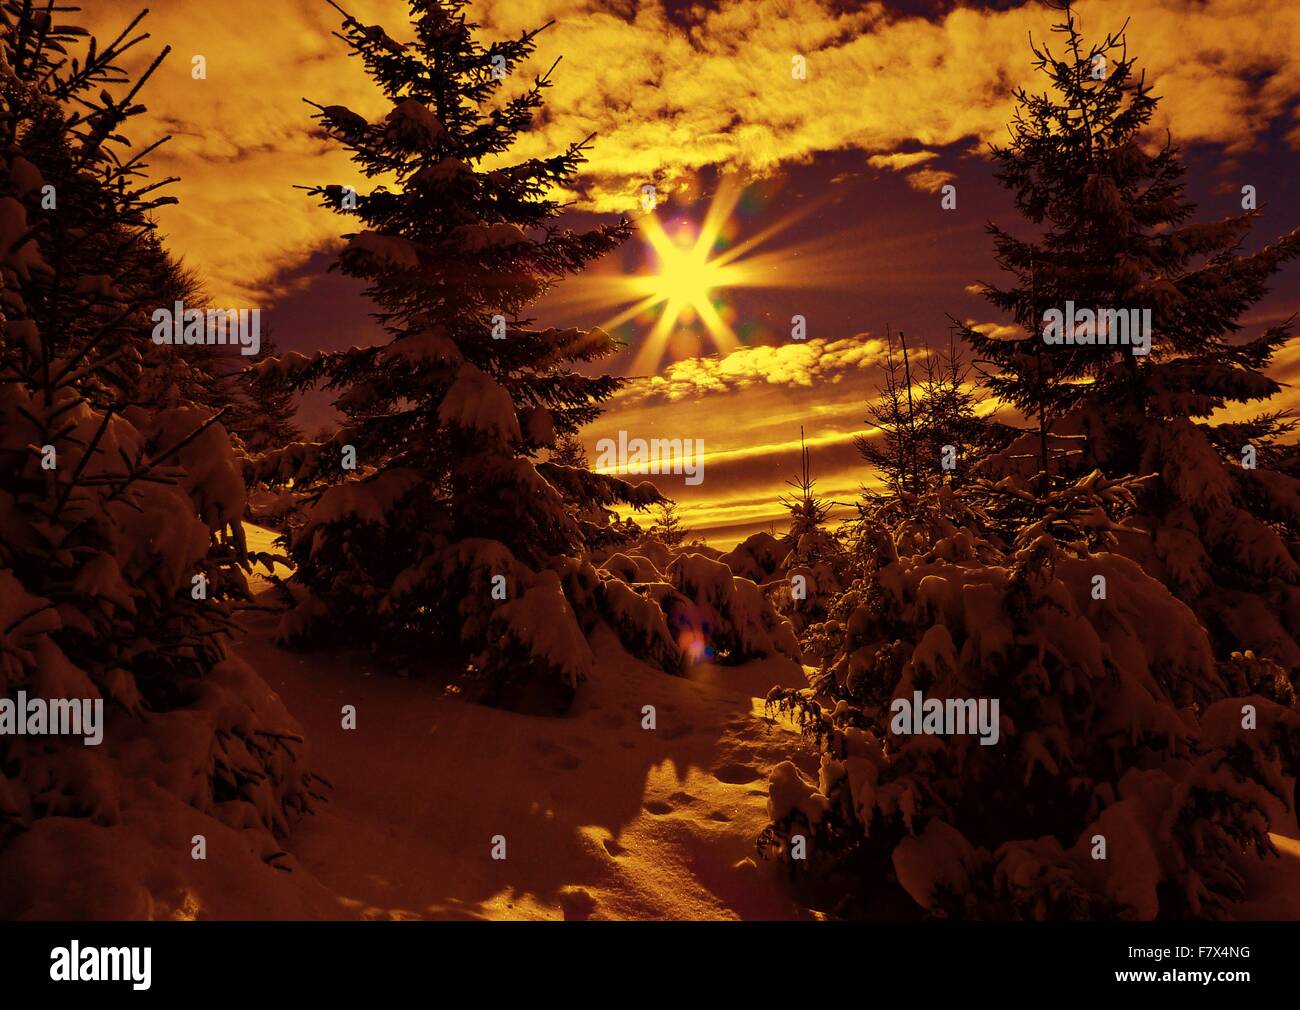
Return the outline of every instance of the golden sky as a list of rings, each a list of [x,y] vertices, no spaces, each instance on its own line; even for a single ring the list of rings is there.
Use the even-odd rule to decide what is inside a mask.
[[[798,427],[809,429],[824,496],[848,501],[868,476],[852,453],[888,312],[917,318],[937,338],[943,312],[979,313],[964,287],[990,272],[982,225],[996,199],[983,149],[1004,136],[1015,84],[1035,85],[1026,41],[1045,37],[1053,16],[1034,3],[1002,10],[919,2],[848,4],[809,0],[725,0],[692,6],[648,0],[481,0],[472,9],[487,36],[512,35],[550,20],[527,77],[564,57],[552,78],[545,121],[515,152],[521,157],[549,153],[592,132],[598,135],[573,199],[581,210],[636,213],[642,184],[653,182],[688,214],[701,181],[723,173],[772,184],[771,215],[819,205],[788,241],[801,243],[808,275],[826,274],[808,247],[856,228],[859,236],[840,256],[856,285],[857,305],[847,302],[845,277],[823,276],[828,314],[809,343],[771,348],[790,316],[789,300],[753,298],[738,309],[737,329],[752,315],[758,343],[714,355],[706,340],[628,389],[587,441],[621,427],[705,438],[709,453],[704,486],[680,490],[693,523],[729,538],[778,518],[773,499],[797,463]],[[174,137],[153,159],[155,175],[180,175],[179,204],[159,218],[173,249],[200,270],[216,303],[270,307],[325,298],[314,285],[345,226],[293,185],[360,182],[342,150],[313,132],[305,99],[348,106],[370,119],[384,111],[381,97],[332,33],[340,17],[322,0],[167,0],[144,21],[153,38],[137,50],[137,65],[168,43],[173,52],[142,96],[150,111],[133,126],[137,142]],[[1111,30],[1130,18],[1128,41],[1163,98],[1159,124],[1184,144],[1212,152],[1221,178],[1198,196],[1230,191],[1261,163],[1282,179],[1300,148],[1300,3],[1290,0],[1093,0],[1079,5],[1085,31]],[[407,38],[405,0],[350,0],[350,12]],[[96,0],[80,19],[101,37],[110,37],[138,8],[134,0]],[[956,181],[964,214],[958,221],[938,220],[936,188]],[[1282,315],[1296,298],[1296,272],[1289,271],[1283,295],[1254,321]],[[871,229],[910,202],[919,209],[892,232]],[[279,329],[281,346],[322,346],[310,333]],[[1290,226],[1283,206],[1260,229],[1270,238]],[[364,302],[356,301],[357,342],[366,342]],[[794,56],[807,60],[807,80],[791,77]],[[194,57],[204,58],[206,79],[192,76]],[[759,211],[745,225],[752,232],[768,224]],[[334,310],[320,327],[341,325]]]
[[[939,21],[899,16],[889,4],[867,3],[846,14],[819,0],[729,0],[699,10],[693,24],[671,19],[661,4],[590,0],[486,0],[472,8],[487,35],[511,35],[554,18],[557,23],[541,35],[534,63],[542,69],[564,56],[548,96],[549,122],[519,149],[522,156],[548,152],[592,132],[599,136],[583,179],[586,206],[631,213],[647,179],[667,190],[709,165],[765,174],[830,150],[857,149],[928,184],[954,167],[916,150],[1001,139],[1012,104],[1008,84],[1029,80],[1025,44],[1031,31],[1044,36],[1050,16],[1035,4],[1006,11],[955,10]],[[293,184],[354,178],[338,146],[312,135],[304,98],[347,105],[367,117],[382,112],[382,99],[333,35],[339,15],[322,0],[168,0],[144,22],[158,46],[142,45],[138,59],[165,43],[174,50],[143,97],[151,112],[141,125],[175,138],[153,160],[158,174],[180,174],[182,206],[166,212],[165,228],[207,276],[214,296],[261,300],[274,293],[274,279],[335,239],[339,222],[309,206]],[[1135,0],[1081,3],[1084,28],[1131,19],[1130,43],[1160,87],[1162,120],[1182,142],[1211,141],[1230,151],[1249,148],[1270,122],[1284,121],[1292,148],[1300,147],[1296,102],[1300,86],[1300,5],[1291,0]],[[347,9],[363,21],[382,23],[399,39],[406,21],[405,0],[352,0]],[[82,15],[92,29],[104,36],[139,7],[133,0],[103,0]],[[791,79],[791,58],[807,56],[807,81]],[[192,79],[195,55],[206,58],[206,80]],[[1269,47],[1261,46],[1260,28],[1267,25]]]

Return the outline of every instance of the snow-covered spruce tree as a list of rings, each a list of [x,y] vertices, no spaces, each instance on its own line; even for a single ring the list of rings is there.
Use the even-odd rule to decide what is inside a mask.
[[[277,384],[257,381],[256,365],[279,352],[274,337],[269,331],[263,331],[258,352],[249,359],[239,354],[211,355],[206,363],[210,374],[209,403],[220,403],[224,407],[223,422],[231,437],[247,486],[247,519],[257,524],[279,530],[302,522],[300,509],[312,492],[304,486],[266,485],[258,480],[258,460],[261,455],[304,442],[306,437],[295,421],[295,397],[291,390]],[[273,556],[262,556],[274,577]]]
[[[268,864],[283,855],[276,841],[308,805],[309,788],[300,730],[269,687],[225,649],[230,609],[219,600],[231,580],[230,545],[238,542],[244,490],[227,438],[211,413],[183,404],[164,409],[132,401],[153,367],[149,300],[166,270],[151,273],[131,251],[151,248],[147,212],[158,203],[139,156],[127,158],[122,124],[142,108],[118,61],[147,35],[130,36],[138,19],[111,45],[78,50],[84,31],[58,23],[71,9],[34,11],[35,4],[0,3],[0,551],[0,696],[10,703],[96,700],[103,702],[102,743],[88,747],[79,736],[0,735],[0,918],[22,914],[112,918],[169,915],[186,895],[202,909],[207,894],[193,883],[192,834],[235,840],[227,865],[278,876]],[[106,864],[102,851],[135,853]],[[88,875],[68,889],[68,868]]]
[[[167,137],[134,151],[122,132],[124,124],[144,110],[137,97],[170,49],[165,48],[133,82],[115,62],[149,36],[136,30],[144,15],[137,15],[109,45],[100,48],[92,39],[82,55],[67,52],[86,30],[60,24],[61,36],[51,38],[55,14],[26,3],[3,6],[14,54],[13,74],[5,84],[14,113],[4,128],[17,150],[15,194],[0,208],[5,236],[10,242],[33,235],[51,270],[27,271],[22,311],[10,314],[10,330],[19,338],[30,329],[28,352],[40,360],[35,335],[38,328],[56,356],[69,361],[68,375],[96,409],[138,407],[149,411],[158,423],[198,427],[231,402],[223,391],[221,364],[211,346],[160,345],[151,340],[154,310],[183,301],[193,308],[204,303],[199,278],[170,254],[157,235],[153,214],[177,199],[160,191],[176,179],[151,180],[146,159]],[[209,516],[216,540],[209,575],[215,596],[247,596],[244,574],[250,564],[238,516],[223,513],[227,503],[217,500]],[[124,92],[115,98],[103,86],[123,86]],[[44,362],[38,376],[48,379]]]
[[[770,603],[754,580],[734,574],[725,563],[695,550],[672,551],[658,541],[644,539],[631,549],[608,556],[597,569],[590,561],[568,560],[562,572],[565,588],[586,630],[602,621],[612,629],[633,657],[674,674],[697,662],[740,663],[750,659],[782,656],[798,661],[800,648],[792,625]]]
[[[1274,412],[1228,424],[1211,417],[1220,407],[1265,400],[1281,389],[1265,372],[1274,354],[1291,336],[1287,323],[1242,340],[1240,316],[1263,297],[1269,277],[1300,253],[1300,229],[1253,253],[1240,250],[1258,210],[1210,222],[1194,222],[1179,149],[1168,139],[1152,153],[1147,128],[1158,101],[1128,55],[1122,33],[1086,45],[1069,5],[1061,5],[1064,53],[1036,45],[1036,66],[1050,80],[1051,92],[1037,96],[1020,89],[1010,145],[993,149],[1000,181],[1014,193],[1018,210],[1040,233],[1027,240],[991,224],[999,264],[1013,276],[1010,286],[984,285],[988,300],[1011,316],[1025,336],[1004,340],[967,329],[962,332],[991,367],[990,390],[1016,407],[1037,427],[987,464],[989,474],[1046,472],[1070,478],[1097,468],[1108,474],[1156,475],[1119,547],[1192,605],[1211,633],[1218,655],[1250,648],[1293,669],[1300,665],[1300,483],[1293,467],[1294,447],[1277,444],[1292,424]],[[1047,344],[1046,313],[1071,304],[1096,318],[1067,336],[1073,343]],[[1122,335],[1112,311],[1150,313],[1150,348],[1110,342]]]
[[[868,515],[854,545],[855,577],[803,653],[820,664],[811,689],[772,691],[768,704],[795,717],[821,757],[814,782],[787,761],[771,772],[770,822],[758,848],[800,874],[813,904],[846,916],[920,914],[972,918],[1213,917],[1231,915],[1256,864],[1274,854],[1267,831],[1294,818],[1294,781],[1300,766],[1300,719],[1288,681],[1276,668],[1242,655],[1218,668],[1196,616],[1134,562],[1107,549],[1134,504],[1135,481],[1112,482],[1096,474],[1035,498],[1024,482],[937,488],[926,508]],[[1042,518],[1024,523],[1010,544],[982,517],[1018,508]],[[934,705],[965,722],[946,726],[926,710]]]
[[[132,353],[127,362],[131,367],[116,370],[126,383],[126,400],[161,410],[179,406],[199,406],[214,414],[223,411],[223,427],[235,399],[226,375],[222,353],[227,348],[204,344],[151,344],[141,348],[138,360]],[[159,307],[173,308],[177,301],[192,309],[205,310],[209,304],[198,273],[175,259],[163,244],[156,231],[139,227],[122,236],[133,243],[129,249],[114,250],[119,268],[114,274],[119,292],[125,287],[132,292],[131,302],[151,311]],[[128,331],[132,343],[137,343],[140,331],[133,316]]]
[[[55,270],[28,277],[30,316],[44,326],[62,354],[80,354],[79,365],[98,365],[86,375],[84,391],[98,407],[125,401],[164,409],[198,401],[205,385],[200,358],[208,349],[160,347],[150,343],[147,323],[154,308],[181,300],[193,301],[200,291],[196,276],[173,259],[153,231],[151,214],[176,200],[160,191],[175,179],[148,180],[145,161],[163,140],[135,152],[119,145],[121,124],[142,110],[131,91],[116,99],[89,91],[96,84],[131,84],[112,62],[148,36],[134,35],[140,16],[110,46],[76,55],[67,52],[86,31],[61,24],[59,39],[48,39],[56,13],[39,10],[44,5],[16,3],[1,6],[14,54],[14,74],[5,85],[15,117],[4,129],[15,140],[21,131],[22,151],[15,167],[19,200],[27,217],[10,204],[4,222],[11,241],[20,225],[37,232]],[[166,53],[165,49],[133,85],[138,93]],[[57,67],[61,72],[47,81],[36,76]]]
[[[602,557],[620,549],[640,537],[643,531],[631,515],[621,518],[612,506],[628,502],[627,484],[616,478],[607,478],[592,472],[585,448],[575,433],[566,433],[558,437],[542,469],[543,476],[558,490],[579,526],[582,543],[589,553]],[[635,491],[638,512],[662,500],[647,484]]]
[[[333,628],[423,649],[432,638],[458,649],[499,702],[526,681],[562,707],[590,666],[592,657],[550,564],[583,551],[584,527],[565,501],[596,499],[642,507],[659,498],[650,484],[636,486],[579,468],[536,460],[540,452],[594,419],[623,380],[582,374],[577,368],[614,352],[616,342],[600,329],[533,329],[526,309],[554,283],[617,246],[629,234],[626,221],[578,233],[554,224],[562,208],[550,194],[570,181],[583,158],[584,141],[552,157],[509,162],[509,152],[541,107],[546,77],[499,101],[534,48],[534,35],[480,44],[459,0],[421,0],[410,5],[415,40],[406,45],[344,13],[342,37],[392,105],[380,122],[372,123],[341,105],[318,106],[317,121],[377,184],[364,194],[336,185],[311,188],[325,206],[357,222],[338,263],[345,274],[363,279],[389,340],[380,346],[270,360],[258,367],[262,380],[335,390],[345,423],[328,444],[298,445],[262,458],[258,475],[266,479],[329,482],[288,545],[308,597],[286,620],[282,633],[290,641]]]
[[[973,473],[980,460],[1002,449],[1019,434],[1018,430],[993,418],[981,416],[979,408],[986,396],[975,384],[973,371],[959,347],[953,332],[947,350],[928,349],[922,366],[920,382],[918,439],[926,451],[926,467],[931,477],[958,487]]]

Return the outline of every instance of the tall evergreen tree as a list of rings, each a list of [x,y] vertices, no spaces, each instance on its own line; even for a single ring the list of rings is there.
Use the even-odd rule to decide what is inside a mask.
[[[790,527],[785,538],[787,544],[793,548],[804,535],[823,532],[831,510],[831,503],[816,497],[815,486],[816,482],[811,473],[811,450],[806,446],[803,427],[801,427],[800,469],[798,479],[786,481],[787,486],[792,487],[794,493],[780,498],[780,503],[790,513]]]
[[[1041,478],[1099,469],[1110,474],[1156,475],[1136,524],[1143,535],[1121,537],[1121,545],[1186,599],[1204,603],[1220,645],[1255,647],[1290,665],[1300,664],[1299,623],[1279,615],[1298,612],[1296,544],[1300,539],[1300,486],[1281,466],[1287,450],[1276,443],[1291,427],[1286,417],[1266,412],[1244,423],[1226,424],[1211,418],[1224,405],[1265,400],[1281,389],[1265,372],[1274,354],[1290,337],[1289,322],[1240,340],[1241,315],[1265,295],[1269,278],[1300,251],[1300,229],[1253,253],[1240,248],[1259,212],[1253,208],[1215,222],[1194,222],[1195,206],[1186,198],[1182,155],[1169,137],[1152,153],[1148,128],[1158,101],[1126,48],[1123,30],[1088,45],[1068,1],[1054,30],[1065,46],[1060,54],[1046,44],[1033,45],[1037,66],[1052,86],[1044,95],[1020,90],[1010,144],[992,149],[1000,181],[1013,192],[1018,210],[1039,232],[1026,239],[990,223],[999,264],[1013,276],[1009,286],[984,285],[985,296],[1014,320],[1024,335],[1006,340],[967,328],[962,333],[991,368],[988,387],[1030,419],[1035,431],[1006,454],[1032,458]],[[1121,331],[1105,314],[1112,310],[1150,312],[1150,350],[1115,342]],[[1063,334],[1066,343],[1047,343],[1046,314],[1069,304],[1095,315],[1095,326]],[[1247,618],[1262,593],[1272,599],[1274,617]]]
[[[246,848],[276,853],[295,816],[307,808],[311,781],[305,768],[299,728],[267,685],[227,649],[232,615],[223,597],[246,587],[231,563],[242,558],[243,487],[228,439],[211,412],[181,398],[154,400],[168,349],[151,343],[150,311],[187,281],[154,235],[150,212],[164,200],[145,176],[144,151],[130,155],[129,119],[145,110],[136,97],[160,58],[135,80],[122,69],[124,55],[149,36],[135,31],[141,16],[105,46],[65,20],[78,7],[0,0],[0,493],[0,697],[103,700],[102,745],[86,747],[77,736],[0,733],[0,845],[6,865],[3,901],[10,914],[42,914],[52,895],[8,884],[70,879],[115,843],[147,846],[138,858],[104,862],[97,889],[68,884],[56,901],[74,919],[120,915],[123,908],[167,910],[191,861],[158,826],[186,824],[207,832],[239,827],[263,834]],[[143,864],[160,870],[166,895],[136,872]],[[180,888],[187,901],[204,900],[202,884]],[[279,875],[267,864],[260,888]],[[68,858],[51,863],[44,855],[57,850]],[[130,801],[143,787],[148,803]]]
[[[924,361],[920,383],[918,438],[928,466],[936,476],[943,478],[959,487],[982,458],[1004,447],[1015,434],[1015,430],[996,420],[981,416],[977,409],[984,398],[953,334],[946,351],[929,349]]]
[[[655,520],[646,531],[646,536],[673,549],[679,548],[690,534],[689,530],[682,524],[675,501],[667,499],[655,505]]]
[[[382,122],[371,123],[342,105],[315,106],[321,127],[346,146],[367,177],[384,180],[364,194],[335,184],[310,188],[326,207],[357,221],[337,264],[345,274],[363,279],[389,341],[384,345],[265,362],[258,372],[264,382],[284,378],[297,390],[317,385],[336,391],[345,422],[332,441],[266,460],[268,475],[331,482],[291,544],[300,579],[314,594],[309,613],[353,614],[374,633],[410,633],[458,640],[473,656],[469,665],[496,684],[541,676],[571,693],[589,657],[548,563],[583,549],[582,527],[565,506],[565,494],[582,482],[598,496],[639,503],[634,487],[615,479],[537,461],[540,452],[595,418],[623,380],[576,370],[615,351],[617,342],[600,329],[537,329],[525,312],[558,280],[619,245],[630,233],[626,221],[579,233],[554,223],[562,208],[552,194],[570,181],[584,157],[585,140],[549,157],[510,162],[509,153],[519,136],[531,129],[550,81],[543,75],[512,98],[497,100],[534,48],[535,30],[510,40],[480,44],[464,12],[466,0],[411,0],[414,41],[406,45],[344,13],[342,38],[392,105]],[[291,637],[307,629],[292,620],[285,631]]]
[[[160,192],[175,179],[148,180],[147,157],[163,143],[162,139],[129,155],[123,143],[122,126],[144,109],[136,98],[169,51],[165,47],[134,82],[117,62],[149,36],[134,33],[143,15],[138,15],[117,38],[105,46],[73,55],[71,51],[86,30],[60,22],[65,10],[31,3],[0,4],[0,19],[13,54],[2,83],[8,114],[0,130],[0,140],[14,152],[15,190],[3,212],[5,238],[12,244],[36,237],[46,262],[32,261],[21,277],[26,289],[19,306],[11,296],[10,329],[26,326],[40,329],[49,354],[72,364],[65,376],[79,372],[84,392],[99,407],[149,399],[140,389],[142,373],[160,361],[145,324],[162,298],[192,281],[177,272],[156,238],[152,212],[177,200]],[[14,365],[35,368],[45,382],[50,376],[51,361],[41,358],[34,342],[30,349],[37,361]],[[119,97],[108,89],[130,85]]]

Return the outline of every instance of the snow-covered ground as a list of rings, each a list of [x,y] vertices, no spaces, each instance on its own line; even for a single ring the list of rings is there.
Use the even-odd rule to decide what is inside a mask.
[[[669,676],[632,659],[609,632],[596,635],[597,670],[566,718],[530,716],[468,703],[449,692],[436,656],[425,670],[398,672],[366,653],[288,652],[273,644],[274,614],[250,613],[238,651],[281,696],[312,742],[311,765],[333,784],[330,799],[289,840],[291,875],[265,871],[265,896],[250,888],[221,894],[219,876],[195,889],[196,914],[222,917],[301,916],[381,918],[792,918],[801,915],[777,866],[755,863],[754,840],[766,822],[767,771],[804,750],[791,726],[762,719],[762,698],[773,684],[802,684],[803,671],[784,659],[761,660],[733,668],[702,666],[686,679]],[[1253,884],[1243,914],[1261,918],[1300,918],[1300,841],[1274,835],[1283,859]],[[250,548],[270,549],[270,532],[250,527]],[[356,729],[342,728],[344,705],[356,706]],[[655,706],[656,729],[642,729],[643,706]],[[495,836],[505,836],[505,860],[492,859]]]
[[[789,663],[764,661],[736,669],[705,668],[689,681],[650,670],[622,652],[611,635],[596,645],[605,660],[568,717],[533,717],[471,704],[445,693],[436,668],[405,679],[365,655],[287,654],[270,642],[274,618],[258,616],[239,652],[256,666],[302,723],[312,743],[312,766],[333,784],[331,802],[298,830],[290,845],[301,866],[337,895],[343,914],[368,917],[615,918],[782,918],[796,913],[774,866],[753,866],[754,839],[766,823],[766,773],[797,741],[790,729],[761,720],[761,697],[774,682],[790,683],[802,674]],[[356,729],[342,729],[342,706],[356,706]],[[642,707],[655,706],[656,729],[642,729]],[[493,838],[504,835],[506,859],[492,859]]]
[[[298,873],[310,874],[337,897],[337,907],[321,913],[360,917],[585,918],[788,918],[798,914],[778,867],[755,863],[754,840],[765,824],[768,769],[800,747],[792,727],[762,719],[762,699],[773,684],[801,685],[803,671],[785,659],[762,660],[731,668],[700,666],[688,679],[669,676],[632,659],[610,633],[596,636],[597,670],[567,717],[557,718],[524,715],[466,702],[447,692],[437,661],[405,678],[368,653],[286,652],[272,643],[275,615],[255,613],[237,650],[278,693],[307,732],[313,768],[332,783],[331,801],[298,829],[290,843]],[[253,527],[249,547],[269,550],[269,535]],[[341,728],[344,705],[356,706],[356,729]],[[505,860],[492,859],[493,837],[505,837]],[[642,729],[643,707],[655,706],[655,729]]]

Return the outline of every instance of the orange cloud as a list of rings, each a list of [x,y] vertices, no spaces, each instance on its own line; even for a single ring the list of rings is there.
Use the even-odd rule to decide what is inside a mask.
[[[880,167],[899,169],[930,160],[902,149],[1001,139],[1012,109],[1011,85],[1039,87],[1030,68],[1026,37],[1045,38],[1052,13],[1035,4],[1004,11],[956,9],[937,21],[896,15],[880,2],[845,11],[827,0],[725,0],[691,9],[685,31],[656,0],[483,0],[473,11],[488,36],[511,35],[555,17],[557,23],[539,37],[536,72],[561,55],[544,122],[518,146],[517,157],[549,153],[594,131],[598,135],[577,196],[587,209],[632,211],[647,180],[670,190],[704,167],[721,166],[760,175],[827,151],[860,149]],[[136,130],[140,142],[169,131],[176,138],[152,159],[158,175],[179,174],[181,203],[160,218],[178,251],[206,275],[215,298],[257,304],[276,298],[274,280],[335,240],[345,224],[312,204],[293,184],[360,181],[342,151],[314,135],[302,98],[347,105],[370,119],[382,112],[382,99],[331,32],[338,28],[336,11],[318,0],[278,0],[272,13],[264,0],[224,0],[219,4],[178,1],[152,13],[144,25],[155,36],[131,61],[138,66],[165,42],[175,51],[142,97],[152,110]],[[1300,7],[1291,0],[1130,0],[1121,13],[1131,18],[1128,42],[1164,98],[1157,128],[1170,128],[1177,139],[1245,150],[1277,118],[1291,120],[1300,85]],[[384,24],[398,40],[411,37],[402,0],[352,0],[347,6],[363,21]],[[135,0],[102,0],[82,15],[89,28],[106,37],[136,12]],[[1078,7],[1088,32],[1117,28],[1122,14],[1112,5],[1093,0]],[[908,177],[921,190],[941,185],[951,174],[928,165]],[[207,80],[190,75],[194,55],[207,59]],[[806,59],[806,80],[791,75],[795,56]],[[1260,25],[1268,26],[1268,46],[1260,45]],[[1287,136],[1300,147],[1300,126]]]
[[[910,168],[937,157],[936,151],[919,151],[906,153],[896,153],[885,155],[873,155],[868,158],[868,164],[873,167],[898,171]]]
[[[942,186],[957,178],[956,173],[930,168],[924,168],[906,176],[908,184],[914,188],[923,192],[938,192]]]
[[[617,396],[628,402],[670,402],[712,394],[726,394],[757,385],[811,388],[840,382],[847,373],[877,365],[884,357],[884,342],[862,335],[835,340],[813,339],[801,342],[741,347],[724,355],[683,359],[668,364],[661,374],[634,380]]]

